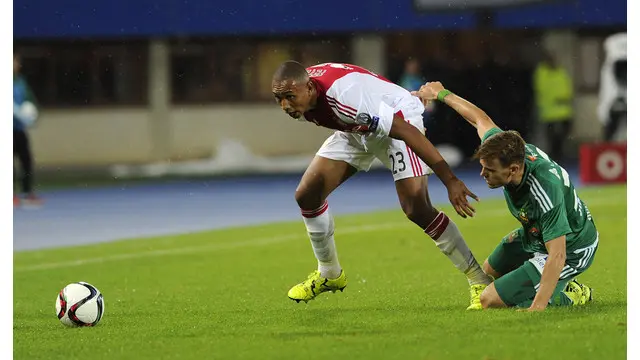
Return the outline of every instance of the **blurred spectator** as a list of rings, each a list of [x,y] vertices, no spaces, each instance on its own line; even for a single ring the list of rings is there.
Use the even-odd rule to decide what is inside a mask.
[[[564,159],[563,146],[570,132],[574,114],[573,97],[573,81],[567,70],[558,64],[553,54],[545,50],[542,61],[537,66],[534,72],[534,86],[537,108],[538,120],[542,123],[545,130],[550,149],[549,154],[552,159],[559,161]]]
[[[420,64],[416,58],[409,58],[405,63],[405,68],[400,80],[400,85],[404,88],[409,91],[414,91],[419,89],[421,85],[425,84],[425,80],[420,71]]]
[[[405,63],[404,71],[401,76],[399,85],[409,91],[415,91],[419,89],[419,88],[427,82],[421,72],[421,67],[419,61],[415,58],[409,58]],[[425,108],[425,112],[423,115],[423,121],[426,128],[428,123],[430,117],[430,113],[434,111],[433,110],[435,105],[433,101]]]
[[[13,60],[13,100],[14,104],[13,119],[13,150],[14,156],[17,156],[22,171],[21,182],[21,196],[14,194],[14,206],[24,205],[27,206],[37,206],[41,205],[42,201],[33,191],[33,159],[27,129],[34,123],[38,116],[35,97],[25,79],[20,73],[21,64],[19,55],[14,53]],[[15,177],[15,166],[14,168],[14,179]]]

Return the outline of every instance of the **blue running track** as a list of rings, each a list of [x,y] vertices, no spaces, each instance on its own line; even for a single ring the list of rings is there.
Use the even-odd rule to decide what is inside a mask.
[[[59,190],[42,193],[46,205],[37,210],[15,209],[13,223],[14,237],[13,241],[14,251],[59,247],[135,238],[176,234],[231,227],[300,219],[299,210],[293,197],[300,175],[285,175],[190,181],[179,181],[149,185],[132,185],[121,187]],[[400,209],[392,177],[386,170],[358,174],[331,195],[329,201],[333,214],[343,214],[392,209]],[[457,174],[480,199],[501,196],[501,190],[489,190],[479,174],[479,167],[468,170],[456,170]],[[436,204],[448,202],[447,194],[443,186],[434,175],[429,180],[431,199]],[[576,187],[580,185],[576,168],[568,167],[568,171]]]

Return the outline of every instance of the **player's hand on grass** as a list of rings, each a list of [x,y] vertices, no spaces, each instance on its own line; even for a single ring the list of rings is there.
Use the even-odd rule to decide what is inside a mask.
[[[418,91],[412,91],[411,94],[420,98],[422,102],[425,106],[428,106],[430,102],[436,100],[439,92],[444,90],[444,86],[439,82],[428,82],[424,85],[422,85]]]
[[[454,178],[447,182],[446,186],[448,191],[449,199],[454,208],[459,215],[464,218],[468,217],[473,217],[475,213],[475,208],[468,202],[467,195],[479,202],[479,198],[467,188],[467,187],[459,178]]]
[[[546,306],[539,306],[535,304],[533,304],[528,308],[523,308],[516,310],[519,312],[537,312],[544,311],[546,308]]]

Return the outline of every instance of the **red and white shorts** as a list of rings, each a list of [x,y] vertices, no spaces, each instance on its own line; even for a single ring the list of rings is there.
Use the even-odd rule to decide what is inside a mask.
[[[344,161],[353,166],[360,171],[368,171],[376,158],[391,171],[395,181],[407,178],[429,175],[434,172],[402,141],[387,137],[366,136],[361,134],[337,131],[326,140],[318,151],[316,155],[338,161]],[[422,116],[414,116],[405,120],[417,128],[423,133],[425,132]]]

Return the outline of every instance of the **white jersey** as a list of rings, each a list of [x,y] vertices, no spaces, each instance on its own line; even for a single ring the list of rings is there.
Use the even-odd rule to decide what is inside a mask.
[[[398,115],[403,118],[420,116],[424,111],[424,106],[418,98],[411,95],[409,91],[370,71],[355,65],[335,63],[326,63],[307,68],[310,77],[316,86],[318,97],[315,109],[304,113],[304,118],[308,121],[313,122],[320,126],[348,132],[357,126],[356,117],[363,119],[371,118],[372,125],[370,129],[372,134],[388,136],[390,131],[394,115]]]

